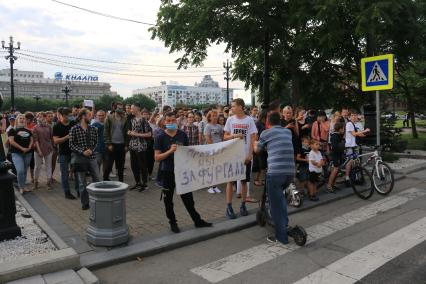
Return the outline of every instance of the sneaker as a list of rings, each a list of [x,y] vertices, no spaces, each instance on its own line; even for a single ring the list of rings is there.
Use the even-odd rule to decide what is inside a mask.
[[[210,188],[206,191],[211,194],[215,194],[217,192],[213,189],[215,188],[210,187],[212,188]]]
[[[319,201],[319,198],[315,195],[308,198],[310,199],[310,200],[315,202]]]
[[[246,204],[241,204],[240,209],[240,215],[243,216],[247,216],[249,214],[245,205]]]
[[[142,186],[140,184],[136,184],[128,189],[131,191],[137,189],[138,189]]]
[[[211,223],[207,222],[203,220],[198,221],[200,222],[195,223],[195,227],[198,228],[207,227],[211,227],[214,225]]]
[[[70,200],[74,200],[77,198],[75,196],[70,193],[66,193],[65,196],[65,198]]]
[[[111,178],[115,178],[118,176],[116,174],[112,173],[108,176]]]
[[[333,187],[331,187],[327,186],[326,190],[328,193],[332,193],[336,194],[336,192]]]
[[[266,238],[268,242],[274,244],[278,244],[278,241],[275,236],[267,236],[267,238]]]
[[[215,193],[221,193],[222,192],[218,187],[214,187],[213,189]]]
[[[171,231],[174,233],[180,233],[180,230],[177,224],[178,223],[171,223],[170,226]]]
[[[226,210],[226,217],[229,219],[236,219],[236,216],[234,212],[232,207],[230,206],[228,206]]]
[[[147,190],[147,186],[145,186],[141,185],[138,189],[139,192],[142,192]]]
[[[345,186],[347,187],[351,187],[351,183],[350,180],[345,180]]]

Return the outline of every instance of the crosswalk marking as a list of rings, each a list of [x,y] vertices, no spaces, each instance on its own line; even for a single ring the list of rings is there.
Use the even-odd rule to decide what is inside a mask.
[[[386,263],[410,249],[426,240],[426,217],[425,217],[377,241],[368,245],[317,271],[309,275],[294,283],[295,284],[306,284],[310,283],[321,284],[321,283],[328,284],[354,283],[358,281]]]
[[[285,246],[280,245],[262,244],[234,254],[202,266],[197,267],[190,270],[193,273],[213,283],[216,283],[274,259],[294,250],[299,249],[293,242]],[[310,227],[306,230],[308,234],[308,244],[369,219],[381,213],[395,208],[419,197],[426,195],[426,190],[414,188],[410,188],[400,193],[362,207],[322,223]]]

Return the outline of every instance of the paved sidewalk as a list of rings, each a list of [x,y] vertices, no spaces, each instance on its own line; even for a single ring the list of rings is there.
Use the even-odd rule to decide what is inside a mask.
[[[162,233],[169,232],[169,227],[168,220],[165,215],[163,201],[160,201],[161,191],[152,180],[148,182],[149,189],[141,193],[136,190],[128,191],[126,195],[127,223],[130,228],[130,232],[133,238],[137,238],[141,237],[145,238]],[[69,200],[65,199],[59,182],[54,185],[54,190],[48,191],[46,186],[46,182],[43,178],[40,182],[40,188],[32,193],[23,195],[28,199],[33,199],[29,195],[34,195],[42,201],[44,205],[48,207],[52,213],[56,215],[66,224],[79,234],[81,238],[85,240],[85,231],[87,227],[89,218],[89,211],[83,211],[79,200]],[[194,193],[195,205],[198,211],[203,218],[209,221],[214,221],[224,218],[225,208],[225,196],[224,192],[220,194],[210,194],[205,190],[200,190]],[[182,203],[179,196],[175,194],[174,205],[179,226],[183,229],[189,227],[193,227],[193,223]],[[125,182],[132,186],[134,183],[130,165],[126,164],[125,177]],[[254,197],[260,197],[262,189],[258,187],[252,190]],[[235,198],[234,202],[234,211],[239,211],[240,199]],[[55,173],[56,180],[60,181],[58,163]],[[259,207],[258,205],[247,203],[248,210]],[[74,180],[71,183],[72,192],[75,196],[74,187]],[[224,184],[219,188],[224,189]]]

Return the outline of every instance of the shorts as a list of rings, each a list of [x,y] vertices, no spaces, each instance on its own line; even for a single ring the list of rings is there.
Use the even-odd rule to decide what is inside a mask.
[[[333,164],[334,167],[340,167],[344,162],[343,153],[332,153],[331,156],[331,160]]]
[[[241,180],[241,182],[250,182],[251,178],[251,174],[252,162],[249,162],[246,166],[246,178],[245,180]]]
[[[308,165],[303,165],[299,167],[299,170],[297,175],[297,179],[301,182],[305,182],[309,180],[309,169]]]
[[[266,170],[267,166],[267,153],[263,151],[262,152],[253,156],[253,165],[252,172],[259,172],[263,170]]]
[[[357,149],[357,147],[350,147],[346,148],[345,152],[346,156],[350,156],[358,152]]]
[[[312,183],[318,183],[319,181],[320,173],[314,172],[309,172],[309,181]]]

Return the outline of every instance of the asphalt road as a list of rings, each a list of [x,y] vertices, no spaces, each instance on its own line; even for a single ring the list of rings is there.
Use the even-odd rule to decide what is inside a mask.
[[[375,194],[369,201],[361,200],[354,196],[329,204],[292,215],[289,223],[303,225],[309,233],[309,240],[306,246],[300,248],[293,243],[287,246],[271,245],[265,241],[270,230],[258,226],[150,257],[115,265],[94,271],[102,283],[269,283],[411,283],[426,283],[426,185],[426,170],[423,175],[416,174],[416,178],[408,178],[397,183],[396,187],[390,196],[385,197]]]

